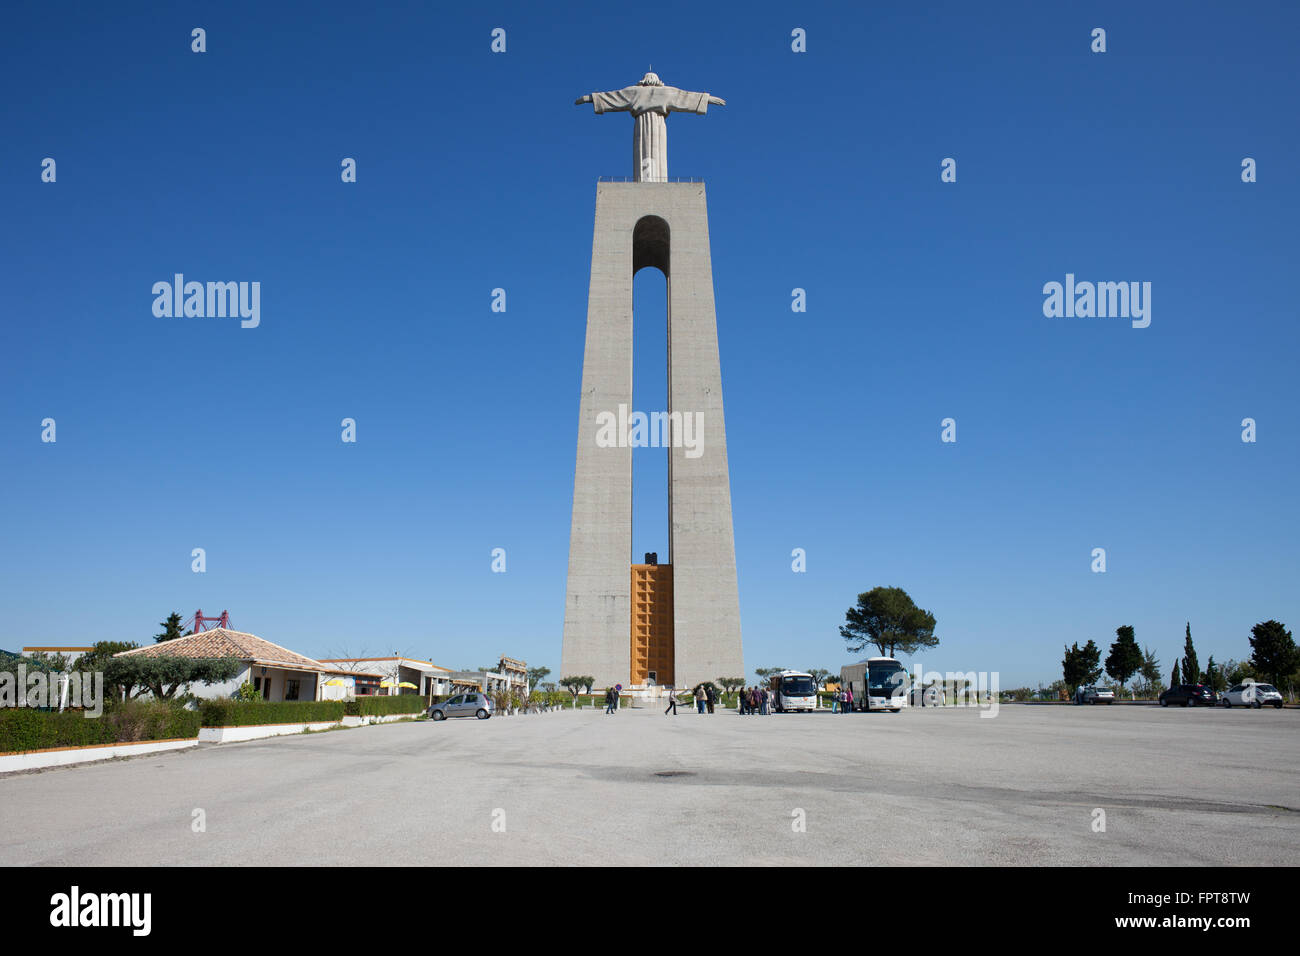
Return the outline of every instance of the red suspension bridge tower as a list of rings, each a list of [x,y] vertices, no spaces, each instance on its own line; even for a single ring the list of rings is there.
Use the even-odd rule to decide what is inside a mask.
[[[229,629],[229,611],[223,610],[219,617],[204,616],[201,610],[197,610],[192,618],[185,622],[182,629],[189,628],[188,633],[192,634],[215,627]]]

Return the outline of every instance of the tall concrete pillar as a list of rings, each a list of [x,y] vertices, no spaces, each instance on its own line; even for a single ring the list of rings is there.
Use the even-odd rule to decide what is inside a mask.
[[[601,448],[601,415],[618,416],[620,404],[630,413],[668,411],[673,418],[673,442],[669,452],[669,543],[672,572],[674,683],[681,687],[724,676],[744,676],[724,418],[705,193],[702,183],[600,183],[598,187],[578,434],[561,675],[591,674],[599,686],[631,682],[630,640],[632,537],[632,447],[626,442]],[[632,409],[632,300],[634,271],[647,266],[659,267],[667,276],[669,389],[667,409]]]

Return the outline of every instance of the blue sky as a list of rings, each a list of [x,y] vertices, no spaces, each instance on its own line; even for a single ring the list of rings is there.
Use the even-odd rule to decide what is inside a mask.
[[[631,119],[572,105],[580,94],[633,84],[651,63],[666,83],[725,97],[727,107],[668,119],[670,176],[707,180],[746,666],[837,667],[851,660],[836,629],[859,591],[896,584],[937,615],[941,646],[922,659],[928,670],[999,670],[1004,687],[1058,678],[1063,643],[1110,640],[1127,623],[1170,669],[1190,620],[1201,660],[1247,657],[1250,625],[1269,618],[1298,623],[1295,393],[1296,9],[1292,4],[821,4],[495,5],[471,11],[428,5],[161,4],[127,10],[54,3],[5,11],[0,68],[7,89],[0,146],[0,449],[0,646],[150,638],[167,612],[230,609],[233,625],[311,655],[402,652],[468,668],[507,653],[558,672],[595,178],[628,175]],[[259,280],[262,323],[154,317],[151,286],[179,271],[194,280]],[[1153,322],[1044,318],[1042,286],[1069,273],[1096,281],[1151,281]],[[650,325],[638,328],[638,405],[663,395]],[[638,496],[636,549],[667,551],[662,506]],[[638,489],[661,482],[661,450],[638,451]],[[638,310],[662,309],[662,290],[639,278]],[[341,158],[357,159],[358,182],[340,183]],[[1258,183],[1240,182],[1242,157],[1258,161]],[[1106,28],[1108,52],[1090,53],[1090,30]],[[958,182],[940,183],[942,158],[957,159]],[[957,443],[940,443],[942,418],[957,419]],[[489,52],[492,28],[507,30],[507,53]],[[339,441],[343,417],[357,420],[357,444]],[[207,29],[207,53],[189,51],[194,26]],[[40,442],[42,418],[57,419],[57,443]],[[1107,573],[1090,572],[1092,548],[1107,549]],[[40,182],[42,158],[57,160],[57,183]],[[791,312],[792,288],[807,289],[808,312]],[[1257,420],[1258,442],[1240,441],[1242,418]],[[494,547],[507,549],[507,573],[490,572]],[[193,547],[206,549],[207,573],[190,572]],[[793,28],[806,29],[808,53],[790,51]],[[807,550],[807,573],[790,571],[794,547]],[[507,312],[489,310],[495,287],[507,289]]]

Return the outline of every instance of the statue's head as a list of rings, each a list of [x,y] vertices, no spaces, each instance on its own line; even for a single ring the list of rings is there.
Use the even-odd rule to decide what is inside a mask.
[[[647,72],[643,78],[639,81],[638,85],[647,86],[662,86],[664,85],[658,76],[652,72]]]

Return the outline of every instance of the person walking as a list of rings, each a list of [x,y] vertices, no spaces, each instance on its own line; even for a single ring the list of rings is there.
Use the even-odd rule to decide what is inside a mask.
[[[605,714],[609,716],[612,712],[613,700],[613,687],[607,687],[605,693]]]
[[[714,712],[715,696],[712,684],[705,684],[704,688],[706,696],[707,710],[708,714],[713,714]]]
[[[619,709],[619,700],[621,692],[621,685],[616,684],[612,693],[612,708],[611,713],[617,713]]]
[[[671,685],[668,689],[668,705],[664,712],[666,716],[671,712],[675,717],[677,713],[677,702],[675,694]]]

